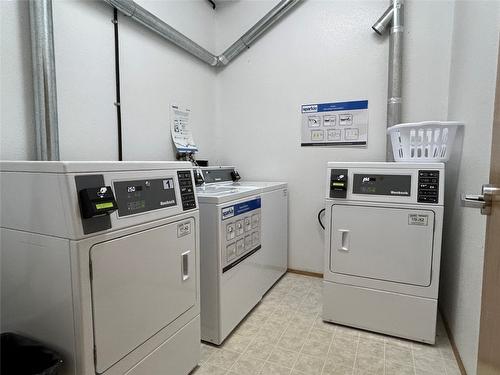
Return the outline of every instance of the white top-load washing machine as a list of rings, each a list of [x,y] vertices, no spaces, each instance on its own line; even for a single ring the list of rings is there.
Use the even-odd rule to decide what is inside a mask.
[[[176,375],[189,373],[198,363],[200,347],[199,246],[199,216],[191,165],[186,162],[1,162],[1,299],[2,331],[14,331],[39,340],[61,353],[65,362],[61,375],[120,374],[139,375],[164,374]]]
[[[206,182],[197,188],[200,205],[201,235],[201,307],[202,339],[219,345],[260,300],[270,287],[287,271],[287,187],[285,183],[273,183],[233,182],[234,167],[208,167],[201,169]]]
[[[341,163],[328,163],[326,183],[326,225],[323,295],[323,320],[433,344],[435,340],[443,217],[444,183],[444,163]]]

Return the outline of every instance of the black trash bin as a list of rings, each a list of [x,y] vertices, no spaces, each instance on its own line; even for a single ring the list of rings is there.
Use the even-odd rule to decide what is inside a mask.
[[[1,375],[56,375],[63,362],[59,354],[47,348],[40,343],[33,340],[14,333],[1,333],[1,355],[0,359],[1,365]]]

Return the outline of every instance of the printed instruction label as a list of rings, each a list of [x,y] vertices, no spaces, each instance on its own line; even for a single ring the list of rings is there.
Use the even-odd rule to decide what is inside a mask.
[[[427,214],[409,214],[408,217],[408,225],[428,226],[428,219],[429,215]]]
[[[198,149],[194,141],[191,130],[190,119],[190,109],[182,107],[176,104],[170,104],[170,119],[172,140],[178,152],[183,153],[193,153],[199,150]]]
[[[360,101],[355,101],[328,103],[310,104],[301,106],[302,119],[301,146],[331,146],[340,145],[363,146],[367,146],[368,122],[368,100],[362,100]]]

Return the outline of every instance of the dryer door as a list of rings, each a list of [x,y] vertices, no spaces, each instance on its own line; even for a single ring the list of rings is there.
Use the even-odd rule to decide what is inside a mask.
[[[92,275],[92,292],[94,332],[96,351],[96,367],[98,374],[103,372],[196,304],[195,224],[193,218],[180,221],[94,245],[90,251]]]
[[[403,208],[345,205],[338,204],[332,206],[331,218],[330,267],[331,272],[341,274],[420,286],[429,286],[431,282],[431,271],[433,251],[434,225],[434,212],[430,210]]]

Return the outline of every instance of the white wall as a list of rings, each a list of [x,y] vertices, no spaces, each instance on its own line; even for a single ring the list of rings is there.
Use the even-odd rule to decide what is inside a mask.
[[[480,215],[479,210],[460,206],[460,193],[480,193],[481,185],[488,182],[489,176],[491,141],[500,23],[500,2],[484,1],[469,2],[459,1],[456,5],[455,14],[452,61],[450,78],[448,119],[465,121],[462,153],[457,153],[448,164],[444,238],[443,243],[441,298],[440,307],[448,322],[468,374],[473,375],[476,371],[479,329],[485,230],[486,218]]]
[[[369,161],[384,160],[387,82],[388,39],[376,37],[370,26],[388,6],[387,1],[321,1],[309,0],[300,5],[259,41],[230,65],[219,72],[217,78],[217,149],[221,162],[237,165],[244,179],[287,180],[290,188],[289,245],[289,267],[323,273],[323,233],[316,220],[316,214],[323,207],[325,193],[324,178],[327,161]],[[453,2],[410,1],[406,5],[404,92],[404,120],[445,119],[447,114],[448,85],[453,18]],[[353,100],[369,99],[369,123],[368,148],[300,148],[300,105],[307,103]],[[223,50],[277,2],[221,2],[217,9],[217,25],[218,51]]]
[[[125,17],[120,17],[120,58],[124,152],[124,160],[172,160],[175,155],[170,133],[169,104],[174,103],[191,108],[192,127],[195,141],[200,150],[199,158],[215,159],[215,144],[213,132],[215,125],[215,73],[214,69],[169,43],[142,26]],[[141,5],[210,51],[214,51],[215,38],[214,33],[215,13],[208,2],[204,1],[141,1]]]
[[[213,128],[215,115],[214,102],[214,71],[143,27],[120,16],[120,32],[122,96],[123,150],[124,159],[171,160],[175,157],[170,137],[168,105],[171,101],[191,107],[195,138],[201,149],[201,156],[214,158]],[[55,0],[53,4],[60,147],[60,157],[64,160],[118,160],[115,79],[113,9],[101,1],[73,0]],[[2,1],[1,70],[1,142],[0,159],[34,159],[33,110],[28,1]],[[210,50],[214,48],[214,12],[206,0],[188,1],[178,0],[160,1],[142,0],[140,4]]]
[[[2,1],[0,5],[0,44],[1,48],[0,55],[0,158],[17,160],[32,159],[35,155],[34,147],[35,137],[34,127],[31,58],[30,37],[28,32],[29,26],[28,8],[29,4],[26,0],[13,2]]]

